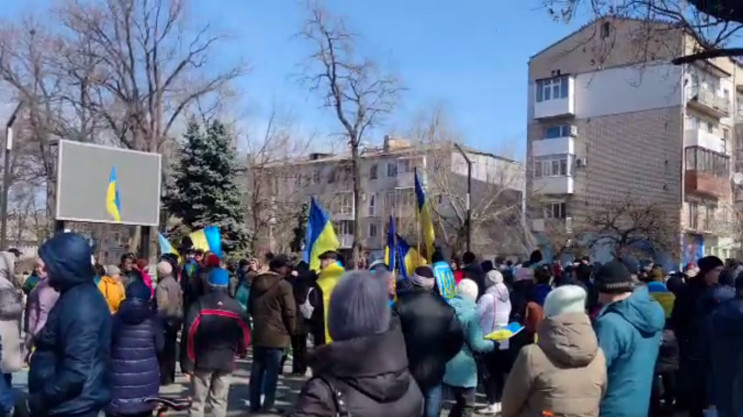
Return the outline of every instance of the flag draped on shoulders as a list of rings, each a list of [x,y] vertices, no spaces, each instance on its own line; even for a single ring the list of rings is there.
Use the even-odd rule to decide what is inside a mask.
[[[324,323],[326,342],[327,343],[333,342],[328,332],[327,317],[329,309],[329,305],[330,297],[336,285],[345,273],[344,268],[337,263],[335,263],[330,265],[319,273],[317,283],[321,290],[323,295],[324,317]]]
[[[175,254],[178,258],[180,263],[181,257],[179,253],[172,245],[167,238],[162,235],[162,233],[158,233],[158,242],[160,249],[161,254],[165,254],[170,253]]]
[[[411,247],[401,236],[397,235],[397,246],[398,256],[400,260],[399,270],[403,279],[409,279],[413,274],[415,270],[418,266],[425,265],[426,261],[418,252],[415,248]]]
[[[306,244],[303,256],[303,260],[309,264],[310,270],[320,271],[320,263],[319,256],[327,251],[336,251],[339,246],[339,242],[329,217],[314,197],[311,200],[311,204],[308,217],[308,221],[305,242]]]
[[[426,247],[426,255],[430,258],[434,252],[434,247],[435,237],[434,228],[430,211],[430,206],[418,174],[417,169],[415,170],[415,182],[416,206],[420,223],[420,225]]]

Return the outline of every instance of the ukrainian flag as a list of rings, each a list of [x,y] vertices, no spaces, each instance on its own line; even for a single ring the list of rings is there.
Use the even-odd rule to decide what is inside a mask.
[[[330,343],[332,340],[328,331],[327,320],[329,309],[329,303],[331,295],[335,287],[342,277],[344,276],[345,272],[344,268],[337,263],[335,263],[330,265],[319,273],[317,284],[320,288],[323,296],[324,316],[325,324],[325,343]]]
[[[192,242],[194,249],[200,249],[204,251],[209,251],[215,254],[221,258],[222,255],[221,250],[221,235],[218,227],[214,226],[208,226],[204,228],[193,232],[189,236]]]
[[[385,248],[385,263],[387,264],[389,271],[393,273],[396,269],[397,265],[397,249],[395,243],[396,227],[394,217],[390,216],[390,220],[387,238],[387,244]]]
[[[426,260],[420,256],[416,249],[412,247],[401,237],[397,234],[397,249],[400,262],[399,269],[403,278],[404,279],[408,279],[413,275],[414,271],[418,266],[425,265]]]
[[[180,263],[180,258],[181,258],[179,253],[172,245],[162,234],[163,233],[158,233],[158,242],[160,249],[161,254],[171,253],[176,255]]]
[[[434,247],[435,235],[429,205],[416,168],[415,173],[415,191],[417,203],[417,209],[424,241],[426,246],[426,252],[428,257],[431,257],[434,252]]]
[[[329,217],[314,197],[312,197],[308,220],[305,242],[306,246],[303,256],[303,260],[309,264],[311,270],[320,271],[320,263],[319,256],[327,251],[336,251],[340,245],[336,234],[330,221]]]
[[[511,338],[517,334],[525,328],[523,326],[516,322],[512,322],[505,327],[497,330],[483,337],[486,339],[501,342],[505,341]]]
[[[117,181],[117,171],[115,166],[111,168],[110,176],[107,190],[106,203],[106,207],[107,211],[113,218],[117,222],[121,222],[121,205],[120,198]]]

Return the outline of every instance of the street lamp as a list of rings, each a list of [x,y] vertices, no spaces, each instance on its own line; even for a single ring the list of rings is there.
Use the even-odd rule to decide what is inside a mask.
[[[466,243],[467,251],[470,252],[471,244],[471,197],[472,175],[472,162],[460,145],[455,143],[454,146],[460,153],[465,160],[467,164],[467,183],[466,206],[466,225],[467,239]]]
[[[20,101],[11,115],[6,124],[6,138],[4,159],[3,174],[2,201],[2,206],[0,206],[0,250],[7,250],[7,215],[10,180],[10,167],[11,155],[13,144],[13,131],[12,127],[23,104],[23,101]]]

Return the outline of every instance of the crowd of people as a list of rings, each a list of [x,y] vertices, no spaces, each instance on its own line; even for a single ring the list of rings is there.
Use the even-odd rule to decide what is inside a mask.
[[[292,416],[341,416],[438,417],[447,398],[453,402],[448,416],[499,415],[506,417],[557,416],[637,417],[671,415],[682,410],[692,417],[714,414],[721,417],[740,416],[743,412],[739,376],[743,373],[743,265],[708,255],[679,273],[667,273],[659,266],[618,259],[602,265],[583,259],[567,265],[543,260],[538,250],[525,262],[479,260],[472,252],[447,262],[439,250],[433,254],[433,265],[420,265],[405,279],[378,260],[365,269],[346,270],[328,295],[319,283],[324,273],[344,263],[336,251],[322,253],[319,272],[284,255],[267,254],[264,259],[225,260],[212,253],[185,249],[182,256],[162,254],[150,275],[147,262],[127,253],[118,265],[101,266],[93,258],[88,240],[76,233],[60,233],[41,245],[34,273],[22,282],[15,279],[16,253],[0,252],[0,395],[0,414],[9,416],[23,407],[34,416],[151,416],[155,405],[145,400],[157,396],[161,387],[174,383],[179,367],[191,384],[189,416],[226,416],[229,387],[237,359],[252,351],[248,413],[287,413]],[[292,373],[310,377],[290,411],[275,408],[277,384],[290,351]],[[11,386],[11,374],[29,365],[27,404],[20,404]],[[451,297],[440,287],[440,266],[448,263],[457,289]],[[508,337],[488,338],[516,321],[521,329]],[[476,393],[484,392],[488,405],[475,411]]]

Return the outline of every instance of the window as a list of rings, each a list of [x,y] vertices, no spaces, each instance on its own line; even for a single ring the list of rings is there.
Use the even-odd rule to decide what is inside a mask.
[[[685,162],[687,171],[698,171],[712,174],[719,177],[728,177],[730,170],[730,159],[727,155],[715,152],[705,148],[695,146],[686,148],[685,153]]]
[[[367,226],[369,226],[368,231],[368,236],[371,237],[376,237],[378,234],[378,225],[375,223],[371,223]]]
[[[689,218],[688,220],[689,228],[694,230],[698,230],[698,203],[694,202],[690,202],[688,203],[689,207]]]
[[[550,219],[565,219],[566,215],[566,202],[552,202],[547,205],[544,210],[544,217]]]
[[[368,206],[368,210],[369,216],[375,216],[376,202],[376,194],[370,194],[369,197]]]
[[[395,177],[397,174],[397,164],[394,162],[389,162],[387,165],[387,177]]]
[[[336,178],[336,170],[334,167],[330,172],[328,176],[328,181],[327,179],[328,184],[334,183]]]
[[[553,78],[542,80],[538,80],[536,83],[536,101],[538,102],[561,99],[568,97],[568,88],[569,84],[567,76]]]
[[[334,228],[337,232],[338,235],[353,235],[354,231],[354,222],[351,220],[342,220],[340,221],[334,222]]]
[[[571,136],[572,125],[565,124],[563,125],[552,126],[545,128],[544,137],[546,139],[558,138],[563,137]]]
[[[338,214],[342,214],[347,215],[353,214],[353,193],[340,193],[336,194],[334,200],[334,205],[337,209],[334,211]]]
[[[378,175],[378,166],[379,165],[375,164],[370,167],[369,175],[370,179],[377,179]]]
[[[314,170],[312,178],[312,183],[315,184],[319,184],[320,180],[320,169],[318,168]]]
[[[609,22],[603,22],[601,25],[601,29],[600,33],[601,39],[605,39],[609,37],[610,35],[611,27]]]
[[[412,162],[410,159],[403,159],[398,161],[398,165],[397,170],[398,173],[406,173],[411,172],[413,171]]]
[[[570,176],[572,171],[572,163],[575,156],[566,154],[564,155],[554,155],[543,157],[539,157],[535,158],[534,171],[534,178],[564,176]]]
[[[715,213],[716,207],[713,205],[707,205],[705,208],[705,214],[704,225],[703,230],[709,230],[715,218]]]

